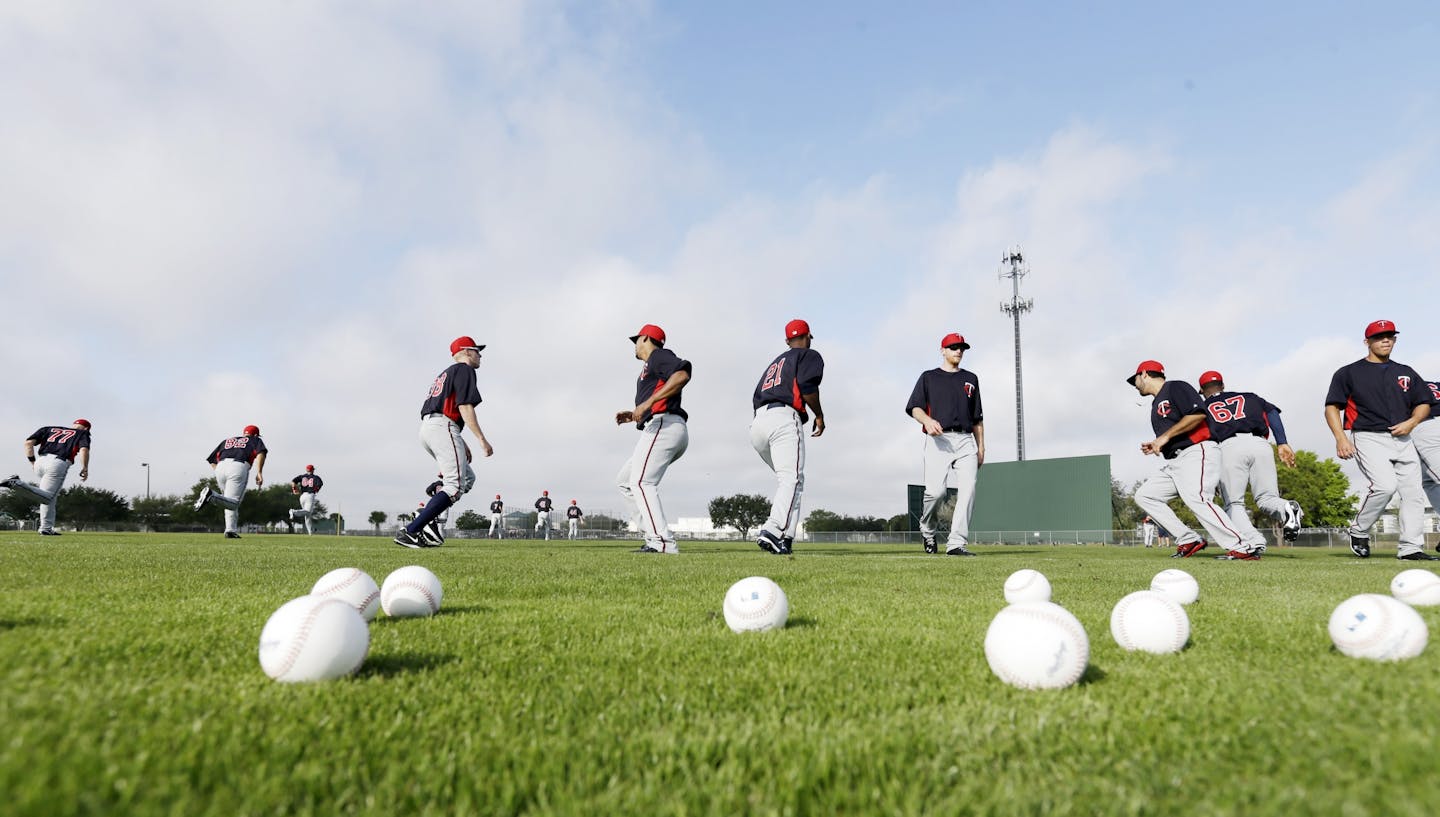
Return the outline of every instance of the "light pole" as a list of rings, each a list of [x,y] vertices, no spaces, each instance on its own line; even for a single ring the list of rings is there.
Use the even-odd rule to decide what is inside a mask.
[[[1001,311],[1013,318],[1015,369],[1017,453],[1017,461],[1025,461],[1025,441],[1020,319],[1023,314],[1033,309],[1033,299],[1020,299],[1019,292],[1019,282],[1029,271],[1018,245],[1006,251],[1002,259],[1002,264],[1008,265],[1008,269],[1002,267],[998,277],[1012,280],[1012,296],[1010,300],[1001,303]]]
[[[150,464],[147,462],[140,465],[146,469],[146,498],[151,499],[150,480]]]

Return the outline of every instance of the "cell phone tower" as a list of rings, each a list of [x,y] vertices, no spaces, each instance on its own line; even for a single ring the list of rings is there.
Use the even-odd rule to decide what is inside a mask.
[[[1000,280],[1009,279],[1012,283],[1012,295],[1009,301],[1002,301],[1000,310],[1013,318],[1015,368],[1017,461],[1025,461],[1025,440],[1021,339],[1021,315],[1033,309],[1033,299],[1021,299],[1019,291],[1020,280],[1030,272],[1018,245],[1007,250],[1002,257],[1002,266],[999,273]]]

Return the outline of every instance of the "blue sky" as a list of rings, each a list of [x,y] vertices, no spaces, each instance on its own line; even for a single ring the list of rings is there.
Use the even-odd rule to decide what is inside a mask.
[[[36,426],[86,416],[96,422],[94,484],[138,495],[150,460],[155,490],[180,493],[207,470],[201,460],[217,440],[256,422],[274,453],[268,477],[285,480],[313,461],[347,514],[408,510],[428,471],[414,433],[420,397],[458,333],[490,343],[481,370],[481,422],[498,453],[481,467],[480,495],[528,501],[545,488],[595,509],[620,509],[612,479],[634,438],[608,421],[630,398],[637,368],[624,337],[646,321],[665,325],[676,351],[694,361],[692,448],[665,480],[668,514],[696,517],[715,494],[768,491],[769,475],[747,444],[748,395],[791,316],[809,318],[827,362],[828,433],[811,446],[806,507],[890,516],[920,472],[920,434],[900,410],[916,375],[938,362],[938,337],[962,331],[987,401],[990,458],[1013,458],[1012,355],[998,258],[1018,242],[1032,263],[1023,291],[1037,303],[1025,326],[1028,451],[1032,457],[1111,453],[1116,477],[1138,480],[1155,466],[1138,453],[1146,416],[1122,381],[1141,358],[1157,358],[1186,380],[1211,367],[1281,406],[1296,444],[1331,454],[1319,407],[1332,370],[1361,355],[1360,329],[1378,316],[1401,324],[1398,358],[1440,377],[1440,338],[1429,296],[1440,267],[1439,14],[1428,4],[1105,5],[1055,9],[1049,4],[790,4],[510,3],[194,5],[155,1],[118,7],[98,2],[10,5],[0,10],[0,226],[0,366],[9,385],[0,420],[15,445]]]

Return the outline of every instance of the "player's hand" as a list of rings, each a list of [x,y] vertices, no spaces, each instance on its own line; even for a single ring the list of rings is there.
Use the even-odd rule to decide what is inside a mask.
[[[473,454],[471,449],[468,444],[469,443],[464,443],[465,449],[466,459],[467,463],[473,463]],[[489,457],[489,454],[485,455]]]
[[[81,480],[84,481],[88,480],[88,468],[82,468],[79,475]]]
[[[263,485],[263,474],[257,473],[255,478],[255,482],[258,488]]]
[[[615,416],[616,424],[619,425],[635,421],[635,419],[633,411],[628,410],[617,412]]]
[[[983,466],[985,459],[985,451],[983,446],[977,448],[977,467]]]
[[[1404,436],[1410,434],[1418,423],[1413,419],[1408,419],[1390,427],[1389,430],[1392,436]]]
[[[1294,449],[1288,444],[1280,444],[1277,450],[1278,455],[1283,464],[1290,468],[1296,468],[1296,459]]]
[[[825,430],[826,425],[823,417],[816,416],[813,423],[813,430],[811,436],[816,437],[822,436]]]
[[[1336,448],[1336,453],[1339,458],[1343,460],[1351,459],[1355,454],[1355,449],[1353,443],[1347,438],[1337,439]]]
[[[1158,438],[1154,440],[1150,441],[1141,444],[1141,452],[1147,455],[1158,455],[1162,454],[1164,442]]]
[[[481,440],[481,444],[484,452],[484,457],[489,457],[493,455],[493,448],[490,443],[486,440]]]
[[[921,420],[922,428],[926,434],[933,436],[938,436],[943,434],[943,427],[932,417],[927,416]]]

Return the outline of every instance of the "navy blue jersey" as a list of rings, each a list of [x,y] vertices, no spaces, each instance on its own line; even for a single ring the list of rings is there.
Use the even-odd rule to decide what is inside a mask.
[[[1342,409],[1343,427],[1347,430],[1373,432],[1388,432],[1389,428],[1410,418],[1414,407],[1431,402],[1434,397],[1420,376],[1411,367],[1392,361],[1374,363],[1362,358],[1337,370],[1333,377],[1326,399],[1326,406],[1334,405]]]
[[[230,459],[242,461],[251,465],[260,453],[267,453],[268,450],[259,436],[239,436],[225,439],[211,452],[206,461],[214,464],[224,459]]]
[[[578,519],[583,516],[583,512],[576,505],[572,505],[567,508],[567,518],[572,519]]]
[[[504,501],[496,500],[490,504],[490,509],[491,513],[503,513],[504,509]]]
[[[1425,385],[1429,390],[1431,394],[1429,401],[1431,406],[1431,412],[1425,421],[1435,420],[1440,414],[1440,381],[1425,381]]]
[[[1267,439],[1271,430],[1268,415],[1272,412],[1278,414],[1279,410],[1254,393],[1223,391],[1203,400],[1207,416],[1206,421],[1211,439],[1218,443],[1240,434],[1251,434]]]
[[[639,405],[663,388],[676,372],[683,371],[690,375],[692,370],[690,361],[682,360],[669,349],[660,348],[653,351],[643,367],[637,382],[635,405]],[[681,407],[681,393],[677,392],[666,399],[655,402],[644,417],[635,417],[636,425],[641,425],[652,416],[663,413],[673,414],[683,419],[688,419],[688,415]]]
[[[464,363],[455,363],[440,373],[435,379],[422,406],[421,415],[441,414],[464,428],[464,421],[459,411],[461,405],[477,405],[482,402],[476,379],[475,369]]]
[[[1197,414],[1208,415],[1203,401],[1198,392],[1186,382],[1167,380],[1153,398],[1150,418],[1153,432],[1157,438],[1179,423],[1184,417]],[[1206,423],[1201,423],[1188,434],[1175,437],[1165,444],[1161,453],[1165,459],[1172,459],[1185,449],[1210,438],[1210,432]]]
[[[53,455],[72,462],[80,449],[90,447],[90,433],[88,429],[63,427],[41,427],[26,439],[38,445],[37,455]]]
[[[983,423],[983,412],[978,379],[975,374],[965,369],[949,372],[940,367],[922,372],[905,407],[906,414],[912,416],[913,409],[919,408],[941,425],[946,432],[971,433],[975,425]]]
[[[292,484],[298,487],[300,493],[318,493],[323,486],[323,480],[319,476],[312,473],[308,473],[297,476],[292,479]]]
[[[534,507],[539,511],[547,512],[552,509],[552,500],[547,496],[543,496],[536,500]]]
[[[773,404],[789,406],[799,413],[802,422],[808,421],[808,416],[802,396],[817,394],[823,377],[824,362],[820,354],[812,349],[800,348],[790,348],[775,358],[766,369],[757,383],[752,399],[752,408],[757,409],[764,405]]]

